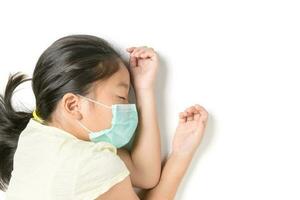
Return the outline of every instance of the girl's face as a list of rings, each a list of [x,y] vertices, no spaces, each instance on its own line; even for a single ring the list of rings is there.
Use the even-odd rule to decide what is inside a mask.
[[[95,86],[88,97],[91,99],[95,100],[108,106],[110,106],[113,104],[128,104],[128,96],[130,83],[130,79],[128,70],[124,67],[120,67],[120,70],[108,79],[103,82],[96,83]],[[112,110],[106,107],[92,102],[81,97],[82,103],[82,113],[83,117],[81,121],[88,128],[93,131],[98,131],[104,129],[110,128],[111,126],[112,114]],[[86,132],[85,130],[82,131]]]
[[[76,137],[83,140],[89,141],[88,132],[79,125],[78,120],[89,129],[92,131],[99,131],[105,129],[111,128],[112,113],[112,109],[108,108],[92,102],[80,96],[71,93],[67,93],[63,98],[59,104],[57,111],[54,114],[53,118],[51,125],[62,129],[73,134]],[[119,70],[110,77],[108,79],[95,82],[89,93],[89,94],[85,96],[108,106],[110,106],[113,104],[125,104],[129,103],[128,98],[130,86],[130,75],[128,70],[124,64],[122,64]]]

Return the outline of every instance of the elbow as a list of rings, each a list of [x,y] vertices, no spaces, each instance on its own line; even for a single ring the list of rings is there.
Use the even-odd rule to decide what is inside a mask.
[[[158,172],[147,175],[149,176],[145,179],[143,180],[145,180],[142,186],[140,187],[143,189],[151,189],[155,187],[159,182],[160,181],[161,171],[159,170]]]
[[[160,177],[156,178],[154,180],[154,178],[150,181],[149,182],[146,188],[144,189],[151,189],[155,187],[159,182],[160,179],[158,178]]]
[[[153,180],[146,181],[140,185],[140,188],[143,189],[151,189],[155,187],[158,183],[160,181],[157,181],[153,179]]]

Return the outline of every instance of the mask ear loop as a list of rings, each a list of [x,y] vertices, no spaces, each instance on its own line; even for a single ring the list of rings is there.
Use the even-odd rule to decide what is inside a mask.
[[[107,105],[101,103],[94,100],[78,94],[78,96],[80,96],[86,99],[95,103],[103,106],[109,109],[111,109],[111,106],[107,106]],[[88,132],[91,133],[93,133],[93,131],[92,131],[86,127],[78,120],[77,119],[78,124],[84,129]]]
[[[77,119],[78,124],[84,129],[88,132],[91,133],[92,133],[92,131],[86,127],[78,120]]]
[[[109,109],[111,109],[111,106],[108,106],[104,104],[94,100],[86,97],[78,94],[80,96],[86,99],[95,103],[103,106]]]

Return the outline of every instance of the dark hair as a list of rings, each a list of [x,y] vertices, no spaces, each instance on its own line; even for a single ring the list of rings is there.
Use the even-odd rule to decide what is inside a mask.
[[[36,101],[36,112],[39,117],[46,121],[51,121],[51,114],[55,109],[58,102],[66,93],[70,93],[79,94],[84,96],[89,93],[93,83],[98,80],[105,80],[117,72],[120,66],[120,61],[123,62],[119,53],[105,40],[95,36],[87,35],[68,35],[57,40],[45,50],[39,58],[35,67],[32,78],[28,78],[20,72],[10,75],[6,87],[4,95],[0,99],[0,189],[6,191],[8,185],[11,177],[11,173],[13,169],[13,159],[17,146],[20,133],[24,130],[32,116],[32,111],[27,112],[15,111],[12,106],[11,101],[14,89],[19,85],[25,81],[32,80],[32,87]]]

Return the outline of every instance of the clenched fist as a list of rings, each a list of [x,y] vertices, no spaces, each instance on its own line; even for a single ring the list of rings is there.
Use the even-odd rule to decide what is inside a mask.
[[[182,154],[193,154],[199,145],[203,136],[206,126],[208,118],[208,113],[203,107],[198,104],[197,104],[193,106],[192,106],[179,113],[179,120],[178,125],[176,129],[173,141],[173,153]]]

